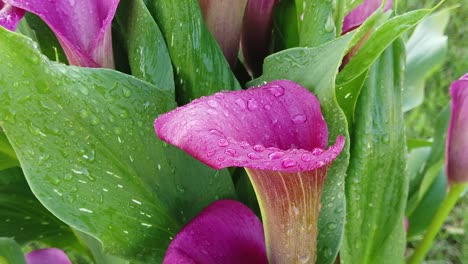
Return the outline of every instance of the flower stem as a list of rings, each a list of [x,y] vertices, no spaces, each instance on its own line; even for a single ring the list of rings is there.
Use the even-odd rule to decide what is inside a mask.
[[[417,247],[415,251],[409,260],[407,264],[418,264],[422,262],[427,253],[431,247],[434,239],[447,217],[450,212],[456,203],[460,196],[464,190],[468,185],[468,183],[453,183],[447,196],[439,208],[428,229],[422,240]]]
[[[255,190],[259,203],[263,220],[268,259],[270,263],[274,264],[281,263],[315,263],[316,259],[318,225],[318,217],[320,209],[320,198],[323,187],[325,181],[326,169],[317,169],[313,171],[309,171],[294,173],[258,170],[246,168]]]

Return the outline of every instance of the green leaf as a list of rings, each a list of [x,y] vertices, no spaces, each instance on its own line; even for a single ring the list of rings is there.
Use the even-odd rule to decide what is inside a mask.
[[[65,224],[53,215],[39,202],[31,191],[22,173],[21,169],[17,168],[0,171],[0,220],[0,235],[8,237],[14,237],[19,244],[24,245],[32,241],[38,241],[46,244],[50,247],[56,247],[61,248],[67,251],[78,251],[87,253],[85,249],[81,246],[70,227]]]
[[[163,144],[155,135],[152,125],[155,117],[175,107],[174,101],[165,96],[166,92],[138,79],[112,70],[72,67],[50,62],[34,47],[32,40],[0,28],[0,60],[12,63],[0,69],[0,123],[17,154],[32,190],[44,206],[60,219],[74,228],[98,238],[103,244],[104,250],[107,254],[147,263],[160,262],[171,239],[186,222],[214,200],[233,196],[234,189],[226,171],[215,171],[196,161],[181,151]],[[18,77],[18,69],[22,69],[23,76]]]
[[[275,52],[294,47],[298,47],[299,39],[298,27],[296,22],[297,18],[295,2],[293,1],[280,1],[276,6],[274,12],[275,18],[273,22],[273,30],[274,48]]]
[[[335,160],[333,165],[328,171],[327,178],[321,200],[322,207],[319,219],[319,231],[317,257],[317,263],[333,263],[337,253],[340,247],[344,224],[345,208],[344,185],[344,179],[349,158],[349,138],[347,121],[344,114],[336,101],[334,85],[337,72],[346,47],[354,34],[350,33],[342,37],[316,48],[295,48],[274,54],[266,58],[264,65],[263,76],[250,84],[254,84],[279,79],[287,79],[295,81],[312,91],[319,99],[329,130],[329,144],[334,143],[338,135],[344,135],[346,139],[346,145],[339,157]]]
[[[0,171],[6,169],[18,166],[19,167],[20,165],[15,152],[11,146],[3,131],[1,127],[0,128]]]
[[[428,9],[424,9],[406,13],[402,15],[394,17],[378,27],[374,33],[369,38],[345,67],[339,74],[337,78],[337,86],[342,86],[356,78],[369,68],[385,49],[396,39],[403,33],[414,26],[422,20],[426,16],[433,10]]]
[[[150,11],[160,28],[166,40],[173,65],[176,70],[175,74],[176,80],[176,97],[179,104],[185,104],[196,98],[206,95],[212,94],[222,90],[229,90],[240,89],[240,86],[230,68],[218,44],[205,25],[197,0],[147,0],[146,3]]]
[[[422,199],[418,206],[408,218],[409,222],[409,226],[407,235],[410,238],[420,234],[425,231],[430,224],[437,211],[441,205],[446,195],[447,185],[447,178],[443,170],[441,170]]]
[[[446,135],[450,118],[450,107],[448,104],[437,118],[435,126],[433,143],[429,154],[426,161],[422,165],[415,173],[417,175],[410,174],[410,178],[414,179],[411,183],[411,188],[409,194],[406,214],[411,215],[426,194],[435,179],[439,173],[445,161],[445,153]]]
[[[303,20],[302,25],[300,28],[300,46],[307,47],[314,47],[319,46],[334,39],[336,31],[333,14],[334,6],[333,1],[325,0],[303,0],[303,8],[302,13],[298,13],[302,17],[298,19]]]
[[[377,28],[369,37],[359,49],[342,71],[338,75],[336,84],[338,88],[337,91],[337,100],[348,118],[348,122],[352,124],[356,103],[367,71],[371,65],[390,44],[403,33],[418,23],[428,14],[433,10],[418,10],[395,17],[387,21]],[[369,31],[375,25],[387,18],[388,12],[382,15],[383,5],[382,7],[372,14],[357,31],[347,50],[348,51],[358,43]]]
[[[450,9],[445,9],[427,17],[418,25],[406,44],[407,56],[407,66],[405,72],[405,79],[403,107],[405,112],[421,104],[424,99],[424,83],[427,78],[442,65],[446,58],[447,52],[448,37],[444,35],[444,31],[448,23],[450,15]]]
[[[408,182],[405,171],[406,165],[406,142],[405,138],[403,114],[401,106],[404,57],[404,44],[397,41],[385,51],[369,70],[369,74],[359,96],[356,108],[355,122],[351,142],[351,157],[346,179],[346,202],[347,210],[344,245],[340,253],[341,259],[344,263],[402,263],[404,259],[405,241],[405,233],[403,223],[408,187]]]
[[[174,98],[175,88],[173,72],[171,61],[165,41],[156,23],[142,0],[127,0],[119,2],[119,7],[117,11],[116,18],[123,32],[122,33],[126,42],[127,49],[132,75],[170,92]]]
[[[26,264],[26,262],[22,250],[21,252],[21,247],[12,239],[10,238],[0,237],[0,264]]]

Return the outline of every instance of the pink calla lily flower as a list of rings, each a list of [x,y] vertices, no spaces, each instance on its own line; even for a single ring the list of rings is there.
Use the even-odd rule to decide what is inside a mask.
[[[94,0],[64,0],[60,1],[54,0],[50,1],[32,0],[3,0],[8,4],[35,14],[48,24],[57,37],[71,65],[87,67],[97,67],[114,68],[113,54],[112,49],[111,23],[120,0],[104,0],[100,1]]]
[[[453,82],[450,88],[450,93],[452,98],[451,111],[451,118],[447,136],[446,153],[446,172],[450,183],[468,183],[468,104],[468,73],[458,80]]]
[[[49,248],[45,249],[42,249],[33,251],[25,255],[26,263],[29,264],[72,264],[72,263],[66,254],[61,250],[57,248]]]
[[[325,150],[328,142],[328,129],[320,109],[320,105],[315,96],[303,87],[291,81],[281,80],[246,90],[219,93],[198,99],[161,116],[155,122],[155,131],[161,139],[182,149],[199,160],[212,167],[218,169],[234,166],[245,167],[254,186],[263,216],[268,257],[270,263],[281,263],[314,262],[316,257],[317,224],[320,207],[320,197],[328,168],[344,147],[344,138],[339,136],[334,145]]]
[[[0,26],[5,28],[11,31],[15,31],[18,24],[24,15],[25,11],[5,3],[1,0],[0,1]]]
[[[262,224],[255,214],[247,207],[240,202],[229,200],[221,200],[215,202],[205,209],[179,232],[169,246],[163,262],[165,264],[182,263],[225,264],[246,263],[267,264],[266,252]]]
[[[345,16],[343,23],[342,30],[342,34],[346,34],[346,33],[355,29],[358,27],[381,6],[383,1],[381,0],[364,0],[361,4]],[[385,4],[384,11],[389,10],[392,6],[392,0],[387,0]]]

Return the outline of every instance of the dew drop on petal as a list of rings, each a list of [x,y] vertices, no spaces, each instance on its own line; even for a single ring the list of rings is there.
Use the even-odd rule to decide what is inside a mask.
[[[246,107],[246,102],[241,98],[237,98],[235,101],[236,104],[242,109],[246,109],[247,105]]]
[[[257,152],[262,152],[266,149],[261,145],[256,145],[252,148]]]
[[[225,155],[226,154],[230,156],[235,157],[237,153],[236,150],[232,149],[228,149],[225,151]]]
[[[228,146],[229,144],[228,140],[224,139],[226,138],[222,138],[218,140],[218,144],[219,146],[224,147]]]
[[[274,152],[270,154],[269,155],[269,159],[272,160],[278,159],[284,156],[284,153],[282,152]]]
[[[218,102],[214,100],[209,100],[207,103],[209,106],[215,108],[219,106]]]
[[[305,162],[309,162],[311,160],[311,156],[307,154],[303,154],[301,157],[301,159]]]
[[[261,159],[261,156],[259,154],[252,152],[251,153],[247,153],[249,154],[247,155],[249,159],[256,160]]]
[[[323,153],[323,150],[318,148],[315,148],[312,152],[313,155],[316,156],[317,156]]]
[[[249,98],[247,105],[248,109],[252,111],[257,109],[258,108],[258,104],[256,100],[252,98],[250,100]]]
[[[292,118],[293,123],[298,124],[302,124],[306,122],[307,118],[305,115],[297,115]]]
[[[266,89],[270,92],[276,97],[280,97],[280,96],[284,95],[284,88],[278,85],[273,85]]]
[[[297,163],[297,161],[291,158],[287,158],[283,159],[281,163],[284,169],[285,168],[289,168],[295,166]]]

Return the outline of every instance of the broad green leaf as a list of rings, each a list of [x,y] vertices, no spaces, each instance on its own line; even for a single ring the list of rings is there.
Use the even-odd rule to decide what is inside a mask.
[[[32,191],[45,207],[67,224],[100,240],[107,254],[148,263],[160,262],[171,239],[184,224],[214,200],[233,196],[234,190],[226,171],[215,171],[189,157],[181,151],[163,144],[155,135],[152,125],[155,117],[175,107],[174,101],[165,96],[166,92],[138,79],[112,70],[72,67],[50,62],[34,46],[32,41],[22,36],[0,28],[0,60],[12,63],[0,68],[0,123],[17,154]]]
[[[0,128],[0,171],[6,169],[18,166],[19,167],[20,165],[15,152],[11,146],[3,131],[1,127]]]
[[[407,138],[407,143],[408,151],[409,151],[416,148],[428,147],[432,146],[432,141],[423,139]]]
[[[197,0],[146,0],[147,6],[160,28],[165,38],[175,71],[176,83],[176,97],[179,104],[185,104],[196,98],[206,95],[212,94],[222,90],[229,90],[240,89],[240,86],[232,72],[220,48],[204,23],[200,8]]]
[[[359,49],[357,53],[353,56],[349,62],[338,75],[336,84],[338,88],[337,91],[337,100],[345,113],[349,121],[353,120],[356,102],[360,92],[365,73],[382,52],[397,38],[406,31],[421,21],[421,20],[433,10],[418,10],[395,17],[387,21],[378,27],[369,37]],[[384,20],[389,13],[380,13],[383,6],[372,15],[357,31],[348,50],[352,48],[376,24],[380,21]]]
[[[91,253],[94,259],[94,263],[99,264],[127,264],[130,262],[129,261],[118,258],[118,257],[106,255],[103,252],[102,246],[100,242],[92,236],[88,235],[85,233],[75,230],[74,231],[76,235],[84,245],[86,245],[89,250]]]
[[[170,92],[174,97],[175,89],[174,79],[171,61],[165,41],[156,23],[142,0],[128,0],[119,2],[119,7],[117,11],[116,17],[122,31],[126,43],[130,66],[132,75]]]
[[[22,19],[21,24],[18,31],[23,34],[31,38],[37,42],[42,53],[47,56],[50,60],[55,61],[59,61],[64,63],[68,63],[66,56],[56,36],[55,35],[45,22],[43,22],[41,18],[31,13],[26,13],[25,17]]]
[[[404,58],[404,44],[398,41],[386,49],[379,59],[373,64],[358,99],[351,143],[351,157],[346,179],[346,205],[347,211],[344,242],[340,255],[342,263],[358,263],[362,264],[385,263],[402,263],[404,259],[405,241],[405,235],[403,223],[408,187],[408,182],[405,171],[406,167],[406,143],[404,129],[403,113],[401,108]]]
[[[408,218],[409,222],[409,226],[407,235],[410,238],[420,234],[425,231],[427,227],[431,224],[432,220],[443,201],[446,195],[447,185],[447,178],[443,170],[441,170],[422,199],[418,206]]]
[[[295,3],[294,1],[280,1],[275,8],[275,18],[273,22],[273,30],[274,50],[277,52],[286,49],[298,46],[299,42],[299,36],[297,22],[297,14]]]
[[[445,151],[446,135],[450,118],[450,108],[448,104],[443,110],[438,117],[435,125],[434,138],[429,155],[426,161],[415,174],[409,176],[415,180],[412,183],[412,187],[409,192],[408,203],[406,211],[406,215],[411,215],[418,206],[421,201],[438,175],[445,160]]]
[[[342,86],[356,78],[369,68],[373,63],[388,46],[403,33],[417,24],[426,16],[431,13],[432,9],[424,9],[410,12],[397,16],[389,20],[377,28],[376,30],[369,38],[345,67],[339,74],[337,78],[337,86]]]
[[[444,32],[449,20],[450,14],[450,9],[445,9],[426,17],[421,23],[417,25],[413,33],[406,44],[407,56],[406,60],[407,66],[405,70],[405,79],[403,107],[405,112],[421,104],[424,99],[424,83],[426,78],[430,76],[433,72],[441,66],[446,59],[448,39]]]
[[[303,0],[302,13],[299,13],[303,22],[300,28],[299,42],[300,46],[307,47],[314,47],[319,46],[334,39],[336,31],[333,13],[334,8],[333,1],[325,0]]]
[[[0,264],[26,264],[26,262],[22,250],[21,252],[21,248],[13,239],[4,237],[0,237]]]
[[[21,169],[16,168],[0,171],[0,220],[0,235],[6,237],[14,237],[17,242],[23,246],[32,241],[38,241],[45,244],[50,247],[57,247],[69,252],[74,251],[87,253],[86,249],[80,244],[70,227],[65,224],[53,215],[39,202],[31,191],[22,173]]]
[[[350,33],[342,37],[316,48],[295,48],[274,54],[266,58],[264,65],[264,75],[251,84],[280,79],[287,79],[295,81],[312,91],[319,99],[329,130],[329,144],[334,143],[338,135],[344,135],[347,142],[342,152],[328,171],[326,183],[322,195],[321,202],[322,206],[319,221],[319,231],[317,257],[317,263],[333,263],[340,248],[343,231],[345,211],[344,179],[349,159],[349,138],[347,121],[344,114],[336,101],[334,85],[337,72],[346,48],[353,35]]]

